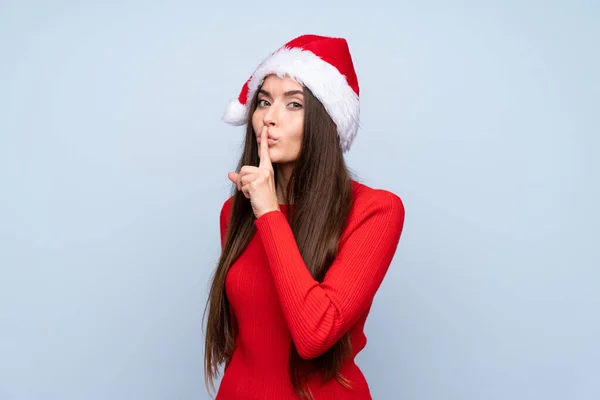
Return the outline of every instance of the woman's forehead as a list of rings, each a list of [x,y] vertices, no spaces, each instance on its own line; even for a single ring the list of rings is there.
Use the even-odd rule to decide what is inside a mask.
[[[282,77],[280,77],[274,74],[270,74],[272,75],[267,76],[261,86],[262,89],[271,92],[277,92],[279,91],[284,92],[292,90],[302,90],[303,86],[299,83],[286,75]]]

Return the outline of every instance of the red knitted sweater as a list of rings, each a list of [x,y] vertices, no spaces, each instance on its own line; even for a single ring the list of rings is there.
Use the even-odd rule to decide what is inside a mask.
[[[305,265],[286,217],[292,206],[280,205],[281,211],[268,212],[255,220],[257,231],[242,254],[231,267],[226,278],[226,292],[238,329],[234,352],[226,367],[215,400],[273,399],[277,400],[298,399],[290,382],[288,362],[291,340],[295,344],[301,357],[308,359],[321,355],[350,330],[353,354],[341,371],[342,375],[354,383],[352,389],[345,388],[335,378],[323,384],[316,375],[309,385],[315,400],[371,399],[371,394],[364,376],[353,359],[367,344],[363,329],[374,297],[396,252],[404,222],[404,206],[400,198],[391,192],[377,189],[352,181],[354,199],[348,222],[340,239],[338,254],[321,284],[313,278]],[[220,214],[221,245],[223,245],[233,199],[231,196],[224,204]]]

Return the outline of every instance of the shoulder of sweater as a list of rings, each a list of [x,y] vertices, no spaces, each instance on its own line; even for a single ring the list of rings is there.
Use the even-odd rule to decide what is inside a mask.
[[[403,218],[405,211],[404,204],[400,196],[388,190],[378,188],[374,188],[358,182],[353,181],[354,195],[354,204],[353,206],[356,212],[361,213],[365,211],[385,211],[394,212]]]

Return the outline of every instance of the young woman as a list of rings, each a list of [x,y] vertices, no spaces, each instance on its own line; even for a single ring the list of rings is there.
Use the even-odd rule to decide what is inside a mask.
[[[225,364],[224,374],[216,396],[217,400],[272,399],[371,399],[369,386],[353,358],[367,345],[363,329],[374,297],[396,252],[404,222],[404,208],[401,199],[391,192],[366,186],[351,178],[343,157],[356,135],[359,119],[359,87],[346,39],[305,34],[287,43],[264,60],[244,86],[238,98],[228,106],[223,120],[234,125],[247,124],[244,150],[236,172],[230,172],[228,177],[234,184],[231,197],[224,202],[220,212],[221,254],[213,279],[206,308],[205,379],[213,388],[219,365]]]

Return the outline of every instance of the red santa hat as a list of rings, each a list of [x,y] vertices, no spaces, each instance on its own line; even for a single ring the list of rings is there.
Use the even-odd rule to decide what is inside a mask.
[[[302,35],[285,44],[264,60],[244,85],[237,99],[230,102],[223,116],[223,121],[232,125],[242,125],[247,122],[248,110],[251,100],[266,77],[272,73],[282,78],[286,75],[309,89],[322,104],[336,125],[341,147],[344,152],[348,151],[357,133],[359,122],[359,87],[348,45],[344,38],[338,38],[313,35]]]

